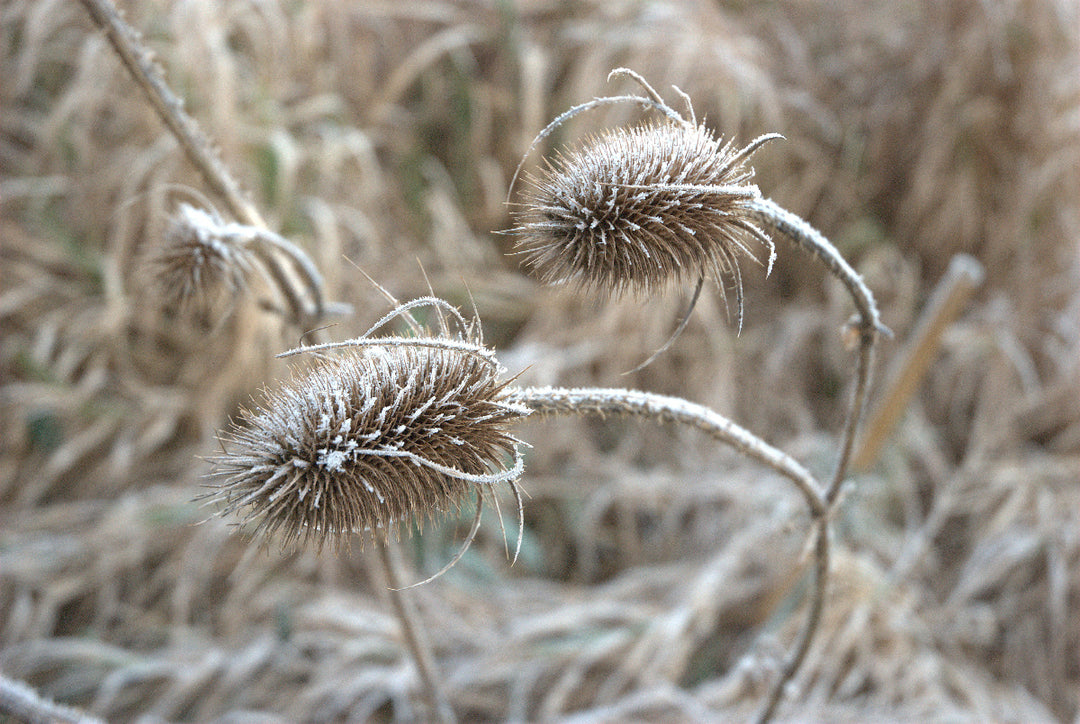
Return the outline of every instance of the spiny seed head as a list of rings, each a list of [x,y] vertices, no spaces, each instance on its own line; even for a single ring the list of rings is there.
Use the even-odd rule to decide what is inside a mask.
[[[499,367],[483,347],[446,346],[446,338],[431,338],[431,346],[416,346],[425,340],[394,338],[399,344],[350,348],[335,356],[321,355],[307,370],[295,371],[290,382],[267,394],[263,407],[243,411],[239,423],[220,439],[228,451],[214,459],[217,482],[206,498],[224,504],[221,514],[243,510],[243,522],[252,524],[255,536],[278,536],[285,548],[311,543],[317,549],[348,545],[354,532],[385,539],[396,524],[419,524],[457,509],[475,490],[484,495],[492,482],[513,482],[520,470],[520,459],[508,426],[529,411],[504,401],[505,382],[498,380]]]
[[[772,251],[771,241],[750,221],[745,205],[760,194],[748,181],[754,172],[743,163],[756,144],[741,150],[720,142],[705,126],[668,119],[605,131],[576,148],[557,153],[538,174],[527,178],[523,202],[516,214],[517,249],[525,255],[525,262],[544,283],[577,285],[618,294],[628,290],[650,294],[666,284],[708,275],[718,280],[732,276],[741,301],[741,278],[737,264],[740,255],[755,259],[747,239],[759,241]]]
[[[235,296],[245,289],[252,266],[251,253],[236,241],[234,231],[235,224],[226,224],[214,214],[187,204],[181,204],[171,220],[165,236],[165,245],[154,260],[156,275],[166,303],[171,305],[186,304],[196,301],[208,305],[222,295]]]

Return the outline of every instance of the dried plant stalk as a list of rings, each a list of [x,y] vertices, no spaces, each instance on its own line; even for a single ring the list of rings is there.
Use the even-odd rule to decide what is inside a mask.
[[[43,697],[23,682],[17,681],[0,674],[0,713],[11,717],[13,721],[25,722],[29,724],[101,724],[101,720],[74,708],[58,704]]]
[[[986,271],[978,260],[968,255],[961,254],[953,257],[944,277],[939,281],[930,297],[908,342],[887,375],[884,395],[874,409],[853,459],[853,467],[857,470],[866,470],[873,464],[890,432],[905,409],[910,398],[925,375],[940,344],[943,333],[981,283]]]
[[[643,417],[662,423],[669,422],[693,427],[773,470],[791,481],[804,498],[813,515],[825,516],[827,511],[823,492],[811,473],[798,461],[740,426],[706,407],[675,397],[627,389],[580,388],[570,389],[545,387],[516,389],[509,393],[508,399],[541,414],[584,415],[627,415]]]
[[[234,179],[195,120],[185,111],[183,101],[174,94],[166,83],[149,50],[145,48],[138,33],[120,17],[119,11],[110,0],[80,0],[97,25],[102,28],[115,51],[144,92],[146,98],[181,146],[208,186],[224,201],[230,213],[245,224],[260,227],[266,226],[256,206],[245,198],[238,183]]]
[[[402,626],[402,634],[417,666],[418,674],[422,684],[421,689],[432,720],[437,721],[441,724],[453,724],[457,721],[453,711],[449,704],[435,666],[429,642],[410,598],[405,594],[403,585],[398,572],[402,567],[391,542],[387,541],[377,546],[381,566],[387,578],[388,596]]]

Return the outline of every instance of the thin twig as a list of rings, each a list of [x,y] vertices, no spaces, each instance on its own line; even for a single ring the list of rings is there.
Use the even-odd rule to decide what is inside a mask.
[[[828,527],[829,520],[828,516],[821,516],[816,519],[815,564],[813,586],[809,610],[798,639],[779,675],[766,697],[764,706],[755,720],[755,724],[765,724],[771,720],[781,699],[787,684],[795,675],[804,661],[821,620],[827,586],[830,551]]]
[[[455,724],[456,718],[442,688],[435,667],[431,650],[408,593],[403,588],[403,582],[399,573],[400,563],[390,540],[376,544],[379,552],[379,559],[389,586],[388,594],[401,626],[402,634],[416,664],[421,683],[422,692],[430,716],[441,724]]]
[[[847,475],[858,428],[865,411],[873,363],[875,334],[864,329],[859,336],[859,346],[856,364],[855,379],[850,405],[841,435],[841,441],[836,464],[825,495],[828,503],[831,507],[838,498],[842,484]]]

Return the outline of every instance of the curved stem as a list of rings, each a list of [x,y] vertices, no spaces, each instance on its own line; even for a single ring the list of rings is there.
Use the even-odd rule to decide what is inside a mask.
[[[767,198],[762,197],[748,201],[745,206],[751,215],[768,230],[781,235],[818,260],[846,287],[853,299],[860,316],[859,325],[861,332],[873,334],[877,332],[891,337],[891,331],[882,323],[879,311],[872,294],[861,278],[833,245],[821,233],[800,217]]]
[[[858,312],[857,327],[859,338],[859,352],[856,364],[855,383],[851,403],[841,436],[838,459],[826,493],[828,504],[832,505],[836,500],[850,463],[856,433],[865,409],[873,358],[873,347],[878,335],[892,336],[891,331],[883,323],[874,297],[860,276],[822,234],[800,217],[767,198],[757,198],[746,204],[754,219],[769,230],[781,235],[822,263],[831,274],[840,280],[851,296]]]
[[[874,334],[860,333],[858,356],[856,363],[855,380],[851,403],[842,434],[838,458],[826,492],[826,500],[830,507],[836,502],[851,462],[857,431],[865,411],[873,361]]]
[[[829,540],[828,531],[830,503],[809,471],[786,453],[770,445],[753,434],[708,408],[678,398],[633,390],[588,388],[566,389],[545,387],[513,390],[509,395],[509,402],[521,404],[541,414],[612,414],[645,416],[661,422],[675,422],[696,428],[788,478],[799,490],[806,500],[815,524],[814,569],[814,585],[808,613],[799,637],[765,699],[766,703],[757,720],[758,724],[764,724],[772,718],[788,681],[792,679],[803,663],[820,623],[827,587],[829,560]]]
[[[593,388],[561,388],[542,387],[510,390],[508,394],[508,402],[520,404],[542,414],[555,414],[632,415],[646,417],[662,422],[673,422],[693,427],[726,444],[789,479],[803,495],[815,518],[825,517],[827,513],[826,503],[819,484],[804,466],[786,453],[774,447],[747,430],[708,408],[679,398],[634,390]]]
[[[292,263],[294,269],[303,277],[312,296],[312,301],[314,306],[313,317],[318,320],[323,316],[325,309],[325,301],[323,297],[323,289],[324,285],[322,277],[311,258],[296,245],[284,237],[267,229],[257,229],[256,240],[282,252]]]
[[[874,297],[859,275],[824,236],[803,219],[766,198],[757,198],[748,203],[747,207],[755,220],[768,230],[781,235],[822,263],[831,274],[840,280],[851,296],[857,309],[858,353],[851,401],[841,434],[837,461],[825,493],[825,509],[830,512],[835,505],[850,465],[856,434],[865,410],[873,360],[873,348],[879,334],[892,337],[891,332],[882,322]],[[785,687],[802,665],[819,625],[827,584],[829,551],[828,536],[829,514],[817,516],[816,569],[813,596],[805,624],[796,645],[766,697],[766,702],[757,720],[758,724],[765,724],[773,717]]]
[[[379,559],[389,587],[388,594],[399,621],[405,642],[417,667],[424,699],[432,719],[442,724],[455,724],[456,720],[453,711],[446,698],[436,671],[429,643],[424,635],[412,603],[403,587],[403,583],[399,574],[400,566],[390,540],[376,544],[379,554]]]

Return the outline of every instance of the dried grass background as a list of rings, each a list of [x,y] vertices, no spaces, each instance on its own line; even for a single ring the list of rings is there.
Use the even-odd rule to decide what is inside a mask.
[[[865,275],[900,343],[954,253],[971,252],[987,266],[988,281],[949,333],[928,377],[874,469],[857,475],[835,525],[834,573],[823,627],[780,718],[847,720],[1078,721],[1080,700],[1080,18],[1071,0],[977,0],[732,2],[528,1],[244,3],[157,0],[128,8],[176,88],[276,229],[308,249],[327,278],[329,295],[359,309],[329,335],[357,335],[387,307],[346,257],[404,299],[427,291],[419,260],[438,294],[464,305],[470,290],[503,363],[526,383],[630,385],[710,404],[824,471],[850,365],[836,332],[848,313],[840,294],[789,252],[769,280],[747,266],[747,323],[736,338],[717,293],[707,290],[683,337],[648,369],[620,378],[665,339],[686,300],[678,295],[606,303],[536,286],[508,256],[506,182],[533,135],[564,108],[611,90],[603,81],[611,67],[631,66],[666,94],[676,82],[724,137],[784,133],[754,157],[760,188],[826,232]],[[416,717],[416,678],[368,553],[283,555],[250,546],[194,504],[217,431],[261,385],[285,373],[271,355],[295,345],[298,333],[250,302],[228,310],[224,320],[179,315],[159,303],[145,268],[185,187],[201,189],[197,178],[77,2],[4,0],[0,13],[0,672],[110,720],[392,721]],[[731,720],[751,715],[800,620],[805,520],[795,496],[775,479],[690,433],[627,422],[562,421],[528,424],[526,536],[522,559],[510,569],[495,519],[457,569],[416,591],[456,713],[468,720]],[[455,520],[403,542],[419,579],[447,562],[468,526]],[[576,117],[561,140],[635,117],[629,108]]]

